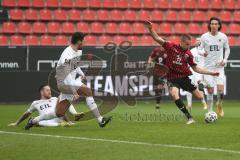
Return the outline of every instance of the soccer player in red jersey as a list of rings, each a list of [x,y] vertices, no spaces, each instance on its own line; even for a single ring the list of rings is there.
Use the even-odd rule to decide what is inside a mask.
[[[164,65],[164,56],[166,56],[165,50],[161,45],[160,47],[154,48],[148,59],[148,64],[154,63],[153,74],[153,88],[155,92],[156,106],[155,105],[156,110],[159,110],[160,108],[160,102],[162,98],[162,91],[165,83],[165,79],[164,78],[159,76],[155,74],[154,73],[155,69],[156,71],[157,69],[156,65]]]
[[[188,76],[192,74],[190,70],[189,66],[196,72],[202,74],[217,76],[219,75],[219,72],[210,71],[203,68],[198,67],[194,61],[193,62],[193,57],[189,49],[189,48],[191,44],[191,37],[188,35],[182,35],[180,44],[174,44],[176,43],[166,41],[160,37],[158,35],[154,30],[151,22],[147,21],[146,20],[146,24],[154,40],[164,47],[163,48],[167,51],[166,52],[167,56],[165,60],[165,64],[169,69],[169,71],[166,77],[167,78],[170,89],[170,94],[175,102],[175,103],[180,110],[184,113],[188,120],[186,124],[191,124],[195,122],[192,117],[191,115],[186,108],[185,104],[183,102],[180,98],[179,93],[180,88],[187,91],[192,93],[195,97],[201,100],[203,99],[203,94],[198,89],[191,81]]]

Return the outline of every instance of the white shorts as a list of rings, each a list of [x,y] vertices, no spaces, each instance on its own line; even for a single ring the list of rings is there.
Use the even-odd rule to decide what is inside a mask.
[[[188,77],[191,79],[192,83],[195,83],[193,84],[198,85],[199,80],[200,81],[203,81],[203,75],[195,72],[192,72],[192,75]]]
[[[218,76],[204,75],[204,81],[208,87],[215,87],[217,85],[224,85],[225,83],[225,78],[226,80],[225,75],[224,68],[220,68],[222,69],[214,69],[216,70],[212,69],[208,69],[211,70],[217,71],[221,74]]]
[[[62,121],[63,122],[64,121],[60,118],[52,118],[54,119],[47,120],[43,120],[38,123],[39,126],[46,127],[55,127],[60,125]]]
[[[77,94],[77,90],[83,85],[81,77],[76,78],[78,79],[73,78],[71,74],[69,74],[65,79],[63,84],[58,85],[58,87],[60,91],[61,92],[59,96],[59,100],[60,102],[64,100],[68,100],[68,101],[72,102],[74,95],[75,94]]]

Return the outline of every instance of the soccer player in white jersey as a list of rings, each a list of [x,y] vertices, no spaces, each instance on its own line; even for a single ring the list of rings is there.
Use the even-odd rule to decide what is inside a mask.
[[[208,75],[204,75],[204,80],[206,83],[208,87],[207,104],[208,102],[208,110],[211,111],[213,110],[213,101],[214,87],[217,86],[217,102],[216,104],[217,108],[217,112],[219,116],[224,116],[224,112],[222,106],[224,94],[224,84],[225,78],[224,67],[226,63],[230,53],[230,50],[227,37],[224,33],[220,32],[221,28],[221,22],[219,18],[213,17],[212,17],[209,22],[208,27],[209,32],[206,33],[201,36],[201,47],[204,48],[205,52],[204,68],[212,69],[219,72],[221,74],[217,77],[216,77]]]
[[[77,32],[72,34],[71,40],[71,44],[67,47],[66,47],[61,56],[58,62],[56,69],[56,77],[58,89],[60,90],[59,103],[57,104],[56,111],[56,116],[60,117],[64,116],[66,111],[67,111],[71,104],[74,98],[74,96],[82,96],[86,97],[86,101],[87,105],[92,112],[96,118],[100,127],[103,127],[111,121],[112,117],[102,117],[94,100],[93,97],[91,89],[86,86],[81,80],[85,79],[85,74],[84,74],[79,66],[80,61],[80,57],[82,54],[82,46],[84,38],[84,34],[80,32]],[[29,129],[30,128],[36,123],[37,123],[41,120],[46,119],[46,117],[38,117],[40,118],[36,118],[29,120],[29,121],[25,128]],[[49,115],[49,119],[51,116],[55,116],[55,115]]]
[[[38,112],[40,116],[46,116],[50,113],[54,113],[55,111],[58,100],[58,98],[56,97],[52,97],[51,94],[51,90],[49,86],[47,85],[43,85],[39,87],[39,92],[41,97],[40,100],[36,100],[32,102],[31,106],[29,108],[16,122],[8,124],[10,125],[8,126],[16,126],[29,117],[32,113],[36,111]],[[37,125],[44,127],[48,127],[63,126],[68,126],[72,124],[74,124],[67,120],[69,119],[60,118],[56,117],[49,120],[45,120],[39,121]],[[72,114],[74,115],[79,114],[72,105],[71,105],[68,111]]]
[[[194,61],[198,66],[203,67],[204,65],[204,57],[203,57],[205,52],[203,48],[200,47],[200,37],[197,37],[195,43],[195,47],[190,50],[194,58]],[[198,86],[199,90],[203,92],[204,93],[203,76],[203,75],[196,72],[194,72],[191,68],[192,74],[192,75],[188,77],[193,81],[194,85]],[[187,107],[190,111],[192,108],[192,94],[189,92],[186,93],[187,101]],[[202,103],[205,109],[207,109],[207,105],[204,97],[203,96]]]

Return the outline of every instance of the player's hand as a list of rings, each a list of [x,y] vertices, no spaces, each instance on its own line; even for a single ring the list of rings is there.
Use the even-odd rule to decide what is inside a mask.
[[[223,61],[218,64],[221,66],[225,66],[225,62]]]
[[[206,52],[202,55],[205,57],[209,56],[208,55],[208,53]]]
[[[215,76],[219,76],[220,73],[218,72],[212,72],[212,74],[210,75]]]
[[[17,123],[12,123],[8,124],[8,126],[13,127],[17,126]]]
[[[81,76],[82,81],[83,80],[86,80],[86,76]]]
[[[153,27],[152,22],[148,21],[145,21],[145,23],[147,27],[147,28],[151,29]]]

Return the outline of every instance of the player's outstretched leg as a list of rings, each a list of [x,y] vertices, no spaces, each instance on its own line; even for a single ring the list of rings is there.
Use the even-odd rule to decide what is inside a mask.
[[[217,100],[216,104],[217,110],[218,115],[222,117],[224,116],[223,105],[224,91],[223,93],[224,89],[224,86],[222,85],[217,85],[217,90],[218,88],[217,95]]]
[[[187,104],[187,108],[191,114],[192,106],[192,94],[188,92],[186,94]]]
[[[199,92],[200,90],[203,94],[203,99],[201,101],[203,105],[203,109],[206,110],[208,108],[205,98],[204,85],[201,81],[198,82],[198,86]]]
[[[176,87],[171,87],[170,89],[170,93],[173,98],[175,101],[176,106],[180,109],[183,114],[184,112],[184,114],[188,120],[186,124],[191,124],[195,122],[192,117],[190,113],[188,111],[185,105],[181,99],[180,100],[179,93],[179,89]]]
[[[86,102],[89,108],[92,112],[96,118],[99,124],[99,126],[103,128],[104,127],[110,122],[112,118],[111,116],[109,117],[102,117],[98,109],[97,105],[94,100],[93,98],[91,89],[86,86],[87,85],[83,85],[77,90],[79,91],[77,91],[79,95],[82,95],[86,97]]]
[[[156,105],[155,107],[157,111],[158,110],[160,109],[160,102],[162,98],[162,89],[158,89],[158,87],[155,91],[155,95]]]

